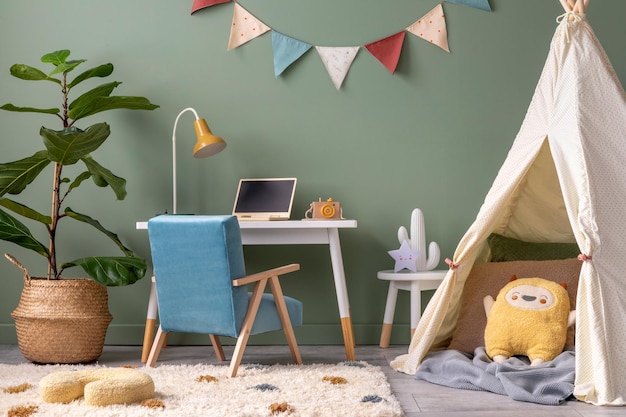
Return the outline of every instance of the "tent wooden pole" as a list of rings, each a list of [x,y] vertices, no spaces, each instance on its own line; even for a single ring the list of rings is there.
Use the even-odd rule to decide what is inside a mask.
[[[560,0],[560,2],[566,13],[572,11],[573,1],[571,6],[568,1],[568,0]],[[570,1],[572,0],[569,0]]]
[[[588,5],[589,0],[577,0],[573,10],[576,13],[580,14],[584,14]]]
[[[589,0],[559,0],[564,9],[566,13],[569,12],[573,12],[579,14],[584,14],[588,5]]]

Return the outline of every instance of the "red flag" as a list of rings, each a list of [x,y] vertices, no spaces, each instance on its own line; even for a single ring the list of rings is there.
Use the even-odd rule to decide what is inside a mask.
[[[381,40],[365,45],[365,48],[377,59],[392,73],[394,73],[399,59],[405,35],[405,30]]]
[[[194,0],[193,3],[191,13],[192,14],[197,11],[201,9],[216,5],[233,1],[234,0]]]

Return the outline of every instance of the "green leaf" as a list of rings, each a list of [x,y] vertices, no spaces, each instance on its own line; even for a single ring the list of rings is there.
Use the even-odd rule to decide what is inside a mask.
[[[53,114],[57,114],[61,111],[57,108],[44,109],[28,107],[17,107],[12,104],[8,103],[0,107],[0,109],[16,112],[29,112],[38,113]]]
[[[0,198],[0,205],[14,212],[15,213],[27,218],[49,225],[53,222],[50,216],[44,215],[30,208],[19,203],[6,198]]]
[[[101,78],[109,76],[113,71],[114,67],[111,63],[107,63],[99,66],[95,68],[90,69],[82,73],[75,78],[72,82],[68,84],[68,89],[70,89],[76,85],[87,79],[95,77],[101,77]]]
[[[79,187],[82,182],[91,177],[91,172],[90,174],[87,170],[76,177],[69,187],[68,192],[75,188]]]
[[[59,65],[53,70],[48,74],[49,76],[57,74],[65,73],[69,73],[70,72],[76,67],[82,63],[86,61],[86,60],[82,59],[84,60],[69,61],[65,63]]]
[[[76,120],[105,111],[117,109],[144,110],[153,110],[160,107],[159,106],[151,103],[147,98],[134,96],[111,96],[109,97],[96,97],[87,103],[81,103],[81,106],[74,109],[70,109],[68,113],[69,117]]]
[[[51,81],[61,85],[62,83],[61,81],[55,78],[50,77],[40,70],[30,66],[23,64],[15,64],[10,67],[10,71],[11,75],[17,78],[24,80],[28,80],[37,81],[42,80]]]
[[[47,151],[39,151],[32,156],[16,161],[4,164],[0,164],[0,197],[7,193],[12,194],[20,194],[40,173],[50,162]]]
[[[102,187],[110,186],[116,195],[117,200],[123,200],[127,194],[125,186],[126,184],[126,180],[113,174],[111,171],[105,168],[98,163],[90,156],[84,156],[82,159],[92,176],[93,181],[97,186]]]
[[[61,270],[75,266],[80,266],[92,279],[101,284],[107,286],[121,286],[133,284],[145,275],[147,268],[144,260],[137,257],[87,257],[61,264]]]
[[[48,248],[35,239],[27,227],[15,218],[2,210],[0,210],[0,239],[3,240],[14,243],[24,248],[32,250],[46,257],[49,256]]]
[[[45,54],[41,58],[42,63],[50,63],[56,66],[60,65],[66,62],[67,57],[71,54],[70,50],[64,49]]]
[[[108,237],[123,251],[126,256],[132,256],[133,254],[132,250],[124,246],[118,236],[118,235],[106,229],[96,220],[87,215],[75,212],[71,208],[67,207],[64,212],[67,216],[79,221],[89,224],[103,233]]]
[[[84,131],[73,127],[60,131],[56,131],[42,127],[40,131],[44,144],[48,150],[51,160],[63,165],[71,165],[76,163],[82,158],[97,149],[106,139],[110,133],[110,129],[108,123],[99,123],[89,127]]]
[[[109,83],[103,84],[92,89],[83,94],[70,103],[68,109],[68,116],[75,120],[82,118],[84,114],[87,114],[93,111],[95,104],[98,104],[100,98],[110,96],[114,89],[122,83],[120,82],[111,82]]]

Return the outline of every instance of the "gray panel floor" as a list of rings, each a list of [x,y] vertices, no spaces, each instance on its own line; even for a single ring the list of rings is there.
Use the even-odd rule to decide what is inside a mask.
[[[386,374],[396,398],[400,401],[406,417],[528,417],[529,413],[539,416],[568,417],[626,416],[626,407],[600,407],[576,401],[569,401],[559,406],[545,406],[515,401],[497,394],[448,388],[416,380],[410,375],[396,372],[389,366],[389,362],[399,355],[407,352],[407,346],[393,346],[388,349],[382,349],[375,345],[366,345],[355,347],[356,358],[381,367]],[[168,346],[161,352],[157,364],[204,363],[218,364],[211,346]],[[242,363],[260,363],[264,364],[291,363],[291,358],[288,346],[256,346],[250,345],[246,349]],[[98,362],[106,366],[141,365],[141,346],[106,346]],[[345,351],[343,346],[315,346],[305,345],[300,347],[303,363],[337,363],[345,360]],[[26,362],[16,345],[0,345],[0,363],[15,364]],[[225,352],[229,359],[233,347],[224,346]]]

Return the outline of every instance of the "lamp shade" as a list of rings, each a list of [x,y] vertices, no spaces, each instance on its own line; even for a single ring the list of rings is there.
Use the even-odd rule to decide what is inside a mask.
[[[226,146],[226,142],[220,137],[213,135],[204,118],[200,118],[195,120],[194,124],[197,140],[193,150],[193,154],[195,158],[205,158],[216,154],[223,150]]]

